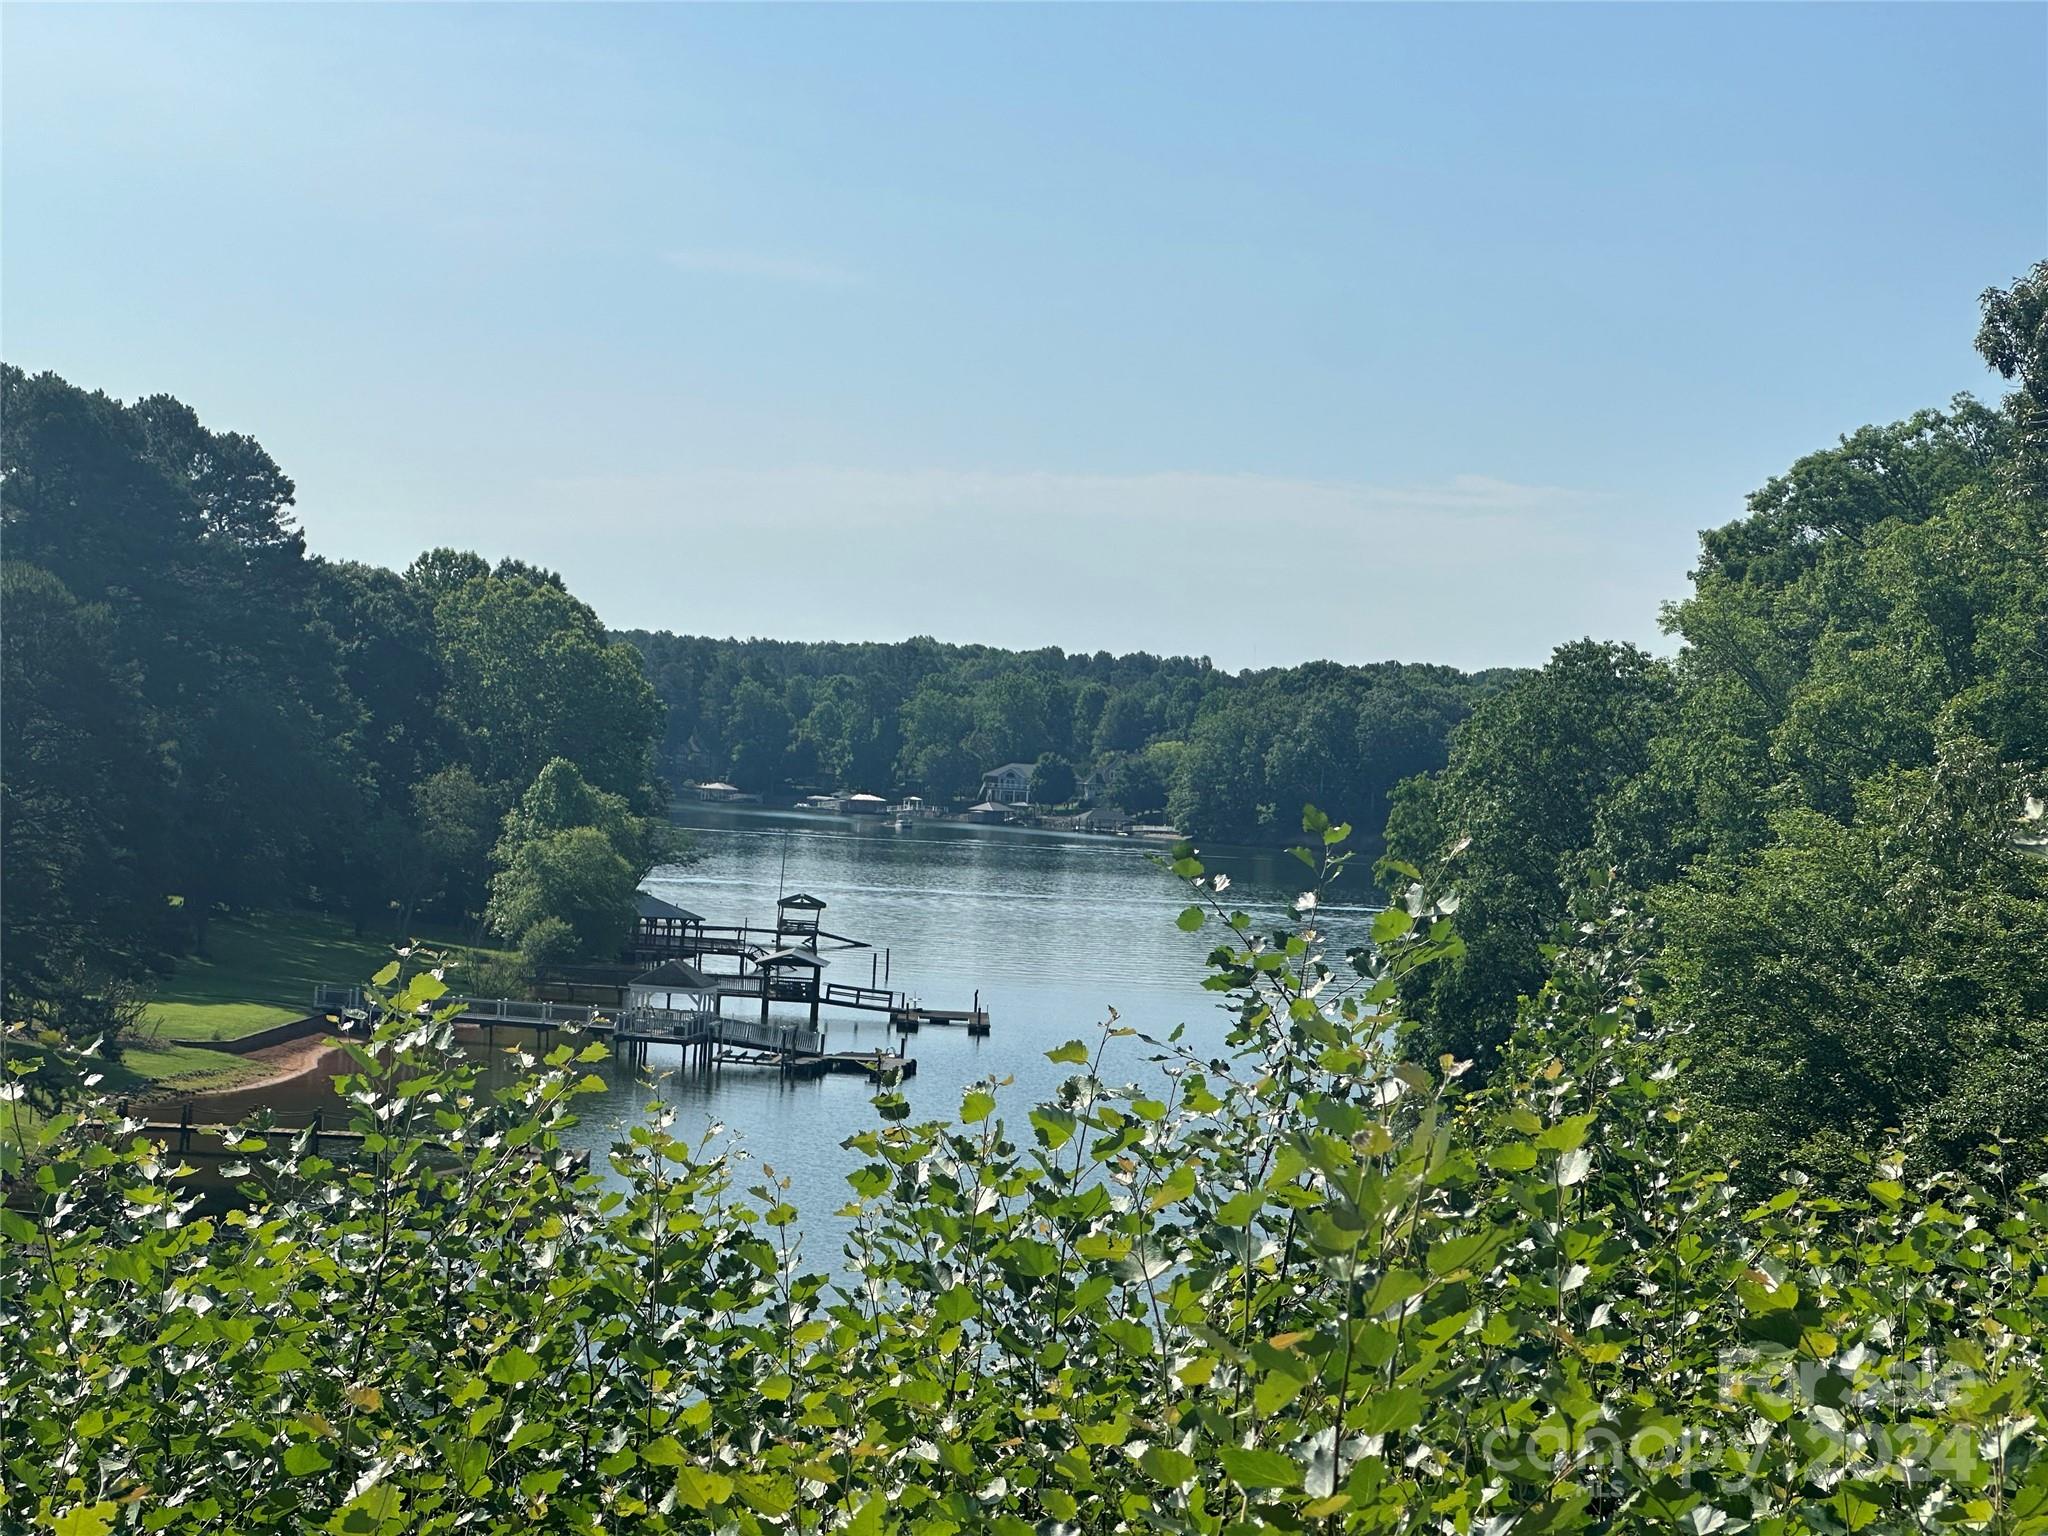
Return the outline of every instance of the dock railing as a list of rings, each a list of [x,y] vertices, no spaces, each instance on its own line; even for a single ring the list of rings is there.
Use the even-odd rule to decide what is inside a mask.
[[[574,1004],[546,1001],[449,995],[437,1000],[432,1006],[437,1010],[453,1005],[460,1009],[460,1017],[466,1021],[481,1020],[511,1024],[588,1027],[611,1025],[617,1013],[592,1004]]]
[[[710,1011],[643,1007],[630,1009],[619,1018],[618,1033],[642,1039],[686,1044],[709,1043],[802,1056],[823,1055],[824,1034],[804,1026],[725,1017]]]
[[[815,1056],[824,1054],[824,1035],[803,1026],[771,1023],[765,1026],[756,1021],[730,1018],[713,1018],[715,1037],[718,1044],[777,1052],[791,1056]]]
[[[893,1009],[903,1004],[900,995],[891,989],[844,983],[825,983],[822,995],[824,1002],[874,1009]]]

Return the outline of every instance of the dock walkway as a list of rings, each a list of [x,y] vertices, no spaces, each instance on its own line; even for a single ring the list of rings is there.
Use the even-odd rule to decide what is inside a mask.
[[[881,1050],[834,1052],[827,1049],[825,1033],[799,1025],[730,1017],[711,1011],[640,1007],[607,1010],[598,1006],[457,995],[441,999],[441,1006],[455,1005],[457,1025],[587,1030],[631,1051],[658,1044],[702,1051],[704,1057],[734,1064],[771,1066],[799,1077],[832,1073],[865,1073],[878,1077],[914,1077],[916,1061],[900,1053]]]

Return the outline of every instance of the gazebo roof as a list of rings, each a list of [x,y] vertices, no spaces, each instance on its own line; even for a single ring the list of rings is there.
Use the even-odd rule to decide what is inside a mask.
[[[636,894],[636,911],[640,918],[666,919],[685,922],[700,923],[704,920],[701,916],[666,901],[644,890],[638,890]]]
[[[715,981],[704,973],[681,959],[671,959],[632,979],[632,987],[686,991],[708,991],[716,985]]]
[[[777,908],[798,908],[808,910],[823,910],[827,904],[822,900],[806,893],[795,893],[778,899]]]

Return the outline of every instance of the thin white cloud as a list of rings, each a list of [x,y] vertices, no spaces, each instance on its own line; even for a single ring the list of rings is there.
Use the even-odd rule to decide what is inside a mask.
[[[1554,643],[1586,633],[1653,632],[1657,590],[1639,591],[1650,572],[1611,495],[1467,475],[1415,486],[1183,471],[1129,474],[796,468],[548,478],[518,516],[496,513],[500,535],[522,549],[546,550],[614,624],[807,639],[896,637],[917,632],[1004,645],[1209,653],[1228,666],[1267,665],[1325,656],[1355,661],[1391,656],[1478,665],[1539,660]],[[636,549],[635,561],[592,561],[591,550]],[[1621,568],[1622,595],[1588,579]]]
[[[581,476],[545,481],[547,494],[572,501],[588,516],[634,525],[658,508],[663,518],[696,528],[793,518],[812,528],[840,527],[909,532],[964,516],[997,527],[1019,518],[1038,528],[1154,525],[1163,533],[1265,526],[1326,536],[1374,527],[1396,530],[1416,519],[1537,525],[1607,502],[1604,494],[1465,474],[1433,484],[1402,486],[1260,475],[1167,471],[1125,475],[923,469],[901,471],[799,467],[761,470],[707,470],[672,474]]]
[[[1657,603],[1679,591],[1688,547],[1610,493],[1465,475],[1415,485],[1182,471],[1130,474],[786,467],[524,477],[478,504],[478,547],[554,567],[615,626],[802,639],[883,639],[918,633],[1000,645],[1208,654],[1227,667],[1395,657],[1476,666],[1540,662],[1555,644],[1589,634],[1657,644]],[[448,543],[466,537],[441,509]]]
[[[849,287],[862,281],[860,275],[844,267],[813,259],[739,250],[689,249],[666,252],[663,260],[680,271],[819,287]]]

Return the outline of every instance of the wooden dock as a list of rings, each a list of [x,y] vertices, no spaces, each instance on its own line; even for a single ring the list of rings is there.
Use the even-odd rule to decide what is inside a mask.
[[[971,1037],[990,1034],[990,1016],[977,989],[968,1008],[936,1008],[889,984],[888,952],[823,928],[825,901],[801,892],[778,897],[774,927],[717,924],[642,890],[634,936],[618,964],[567,967],[542,982],[553,996],[537,999],[446,997],[435,1008],[457,1007],[456,1023],[493,1040],[498,1028],[586,1031],[611,1041],[619,1054],[641,1057],[654,1044],[678,1047],[692,1063],[707,1067],[721,1062],[770,1066],[800,1077],[842,1072],[902,1077],[916,1070],[907,1050],[833,1052],[827,1048],[825,1010],[877,1016],[899,1036],[927,1027],[964,1027]],[[833,951],[869,949],[872,977],[869,984],[825,980]],[[361,988],[317,987],[316,1009],[349,1010],[366,1006]],[[782,1022],[771,1015],[778,1003],[805,1011],[803,1023]]]
[[[670,1045],[696,1055],[698,1065],[727,1064],[771,1067],[794,1076],[812,1077],[836,1073],[867,1074],[881,1080],[915,1076],[917,1062],[903,1053],[884,1050],[830,1052],[823,1032],[800,1025],[731,1017],[712,1011],[639,1007],[612,1011],[591,1005],[450,996],[438,1005],[457,1007],[454,1023],[490,1033],[499,1027],[544,1031],[563,1029],[586,1031],[612,1042],[618,1054],[643,1058],[649,1045]]]
[[[988,1012],[979,1006],[978,994],[975,1006],[966,1010],[932,1009],[914,1005],[891,1010],[890,1026],[903,1033],[914,1033],[924,1025],[965,1027],[970,1036],[986,1036],[991,1032]]]

